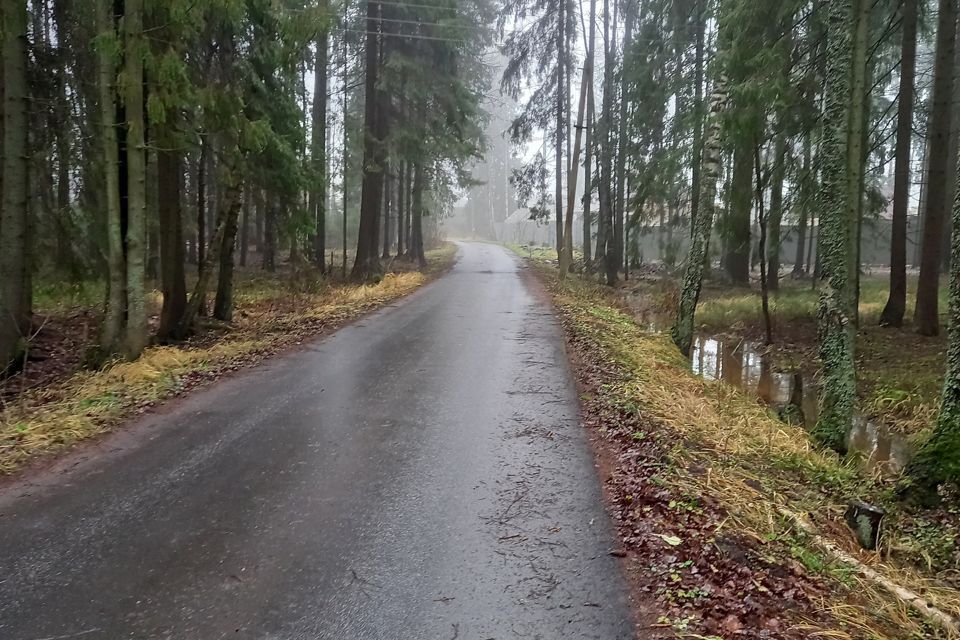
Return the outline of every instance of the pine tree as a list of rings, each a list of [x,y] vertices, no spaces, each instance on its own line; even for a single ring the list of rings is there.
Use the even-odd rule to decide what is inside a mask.
[[[314,88],[314,104],[312,118],[312,133],[311,156],[313,188],[310,194],[310,207],[316,227],[314,242],[313,258],[321,273],[325,273],[327,174],[327,159],[326,155],[327,135],[327,99],[328,83],[327,75],[328,53],[328,29],[325,23],[319,33],[316,43],[316,54],[314,66],[315,83]],[[326,12],[329,4],[324,0],[320,4],[320,10]]]
[[[907,220],[911,170],[910,169],[913,128],[914,86],[916,58],[918,12],[919,0],[904,0],[901,5],[901,21],[902,37],[899,90],[897,112],[895,179],[893,202],[890,269],[890,290],[888,300],[880,316],[880,325],[901,328],[906,307],[907,282],[906,275],[906,248]]]
[[[30,328],[28,306],[23,301],[31,295],[28,283],[27,263],[28,243],[28,129],[27,122],[28,102],[26,69],[27,65],[27,15],[26,0],[1,0],[0,5],[0,28],[2,32],[2,57],[4,89],[3,124],[2,209],[0,213],[0,374],[9,369],[22,354]]]
[[[923,223],[923,238],[914,323],[919,334],[927,336],[937,335],[940,329],[939,306],[939,281],[944,213],[947,207],[947,180],[952,179],[951,170],[948,166],[949,152],[949,140],[952,123],[953,75],[954,53],[956,44],[957,14],[956,0],[939,0],[939,7],[931,116],[928,137],[931,143],[928,161],[926,206]]]
[[[378,248],[376,240],[383,184],[381,168],[384,157],[378,108],[378,96],[377,81],[379,66],[380,41],[378,35],[380,28],[380,3],[375,0],[368,0],[366,14],[365,81],[362,187],[360,210],[360,222],[356,255],[351,277],[354,281],[363,281],[378,277],[381,271]]]
[[[517,144],[529,143],[536,131],[542,131],[551,142],[553,154],[554,202],[554,222],[558,258],[563,252],[563,239],[565,227],[563,221],[564,193],[562,180],[566,165],[564,161],[569,113],[567,108],[566,77],[574,63],[570,42],[574,27],[573,14],[569,0],[508,0],[499,15],[499,27],[502,34],[510,18],[523,23],[525,28],[511,30],[504,39],[503,51],[509,57],[501,79],[501,91],[514,99],[524,98],[520,112],[508,128],[512,141]],[[540,174],[540,167],[534,162],[517,176],[534,176]],[[548,214],[544,202],[531,209],[533,214],[546,218]]]

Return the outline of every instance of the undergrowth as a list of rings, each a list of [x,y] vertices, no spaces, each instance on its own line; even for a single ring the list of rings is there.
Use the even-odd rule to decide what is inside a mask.
[[[916,440],[925,438],[938,409],[944,369],[945,336],[925,337],[917,335],[911,326],[916,279],[909,279],[906,314],[903,328],[879,327],[879,317],[888,296],[887,277],[865,275],[861,278],[860,315],[856,348],[858,410],[869,419]],[[817,373],[819,366],[816,319],[818,310],[818,292],[811,287],[809,279],[798,281],[786,276],[778,292],[771,292],[770,305],[774,344],[764,350],[774,369],[780,371],[802,370],[809,374]],[[764,328],[760,297],[756,287],[731,287],[708,281],[705,285],[696,316],[697,332],[702,335],[751,340],[762,344]],[[657,318],[660,326],[669,325],[675,315],[677,283],[668,275],[652,279],[641,279],[628,284],[625,299],[639,318]],[[946,309],[944,285],[941,289],[941,308]]]
[[[626,408],[643,414],[665,431],[663,439],[673,443],[666,481],[694,495],[709,495],[725,507],[730,519],[723,526],[755,540],[773,558],[792,557],[831,581],[840,598],[822,603],[823,610],[840,623],[840,629],[821,629],[810,621],[810,637],[923,638],[947,638],[944,631],[932,628],[880,587],[863,579],[851,568],[827,559],[820,549],[784,515],[784,509],[796,514],[808,515],[823,536],[881,574],[922,595],[941,610],[960,616],[960,593],[941,575],[910,563],[900,547],[918,543],[918,536],[905,526],[890,527],[883,550],[875,553],[861,551],[842,521],[846,501],[855,497],[891,506],[890,519],[907,518],[898,511],[885,486],[861,473],[855,463],[842,461],[836,454],[813,447],[805,431],[782,422],[761,404],[726,384],[705,380],[690,373],[688,364],[666,334],[646,330],[617,308],[619,301],[605,288],[574,277],[560,283],[552,269],[540,262],[538,266],[568,327],[624,373],[613,390]]]

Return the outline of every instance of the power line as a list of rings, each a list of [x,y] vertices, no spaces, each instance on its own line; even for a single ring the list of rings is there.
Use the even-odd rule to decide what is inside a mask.
[[[434,10],[460,11],[460,7],[450,7],[435,5],[400,2],[389,0],[367,0],[372,2],[376,2],[381,5],[396,6],[406,8],[422,8]]]
[[[405,34],[365,30],[361,29],[345,28],[344,31],[369,35],[378,35],[386,37],[393,37],[435,41],[468,44],[473,41],[462,39],[455,39],[421,35]]]
[[[431,22],[426,22],[415,20],[411,20],[388,18],[376,18],[376,21],[381,22],[404,24],[426,27],[461,29],[465,29],[492,33],[494,30],[488,27],[481,27],[469,25],[446,24]],[[365,21],[368,19],[364,16],[360,17]]]

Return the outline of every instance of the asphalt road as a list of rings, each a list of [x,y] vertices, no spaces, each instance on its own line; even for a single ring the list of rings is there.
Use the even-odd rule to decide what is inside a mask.
[[[607,553],[614,545],[588,443],[576,420],[577,405],[559,330],[549,308],[530,293],[517,259],[495,245],[464,244],[452,273],[406,299],[301,350],[226,380],[60,461],[54,468],[5,485],[0,492],[0,640],[131,638],[211,639],[222,638],[414,640],[568,638],[626,639],[634,636],[619,561]]]

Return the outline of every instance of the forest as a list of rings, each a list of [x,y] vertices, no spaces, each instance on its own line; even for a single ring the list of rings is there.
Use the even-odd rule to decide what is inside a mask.
[[[322,337],[456,270],[453,235],[508,244],[551,295],[578,384],[581,416],[604,450],[604,496],[635,579],[666,613],[653,626],[702,637],[780,637],[781,618],[791,625],[782,637],[956,637],[960,632],[960,502],[960,0],[0,0],[0,475],[17,474],[38,457],[59,454],[173,398]],[[381,371],[355,386],[391,393],[429,368],[414,354],[409,369]],[[384,355],[435,328],[432,320],[408,324]],[[640,539],[654,529],[669,558]]]
[[[115,359],[135,360],[148,344],[179,342],[197,333],[207,319],[230,323],[234,312],[235,267],[273,273],[291,265],[305,277],[371,282],[382,277],[387,260],[426,266],[425,249],[438,242],[437,222],[459,186],[469,180],[465,165],[483,149],[481,97],[486,84],[481,57],[487,37],[463,25],[488,21],[483,6],[325,3],[222,0],[203,2],[54,1],[3,2],[3,177],[0,360],[8,374],[23,368],[39,325],[33,302],[79,292],[81,297],[102,293],[105,304],[83,364],[96,367]]]
[[[601,6],[602,23],[579,38],[578,19],[598,11],[594,1],[577,16],[564,16],[562,6],[506,38],[503,86],[525,101],[509,132],[518,143],[545,129],[552,160],[540,152],[514,173],[518,192],[532,214],[552,221],[560,277],[575,270],[637,296],[652,268],[676,275],[675,299],[656,311],[669,317],[670,333],[680,351],[690,357],[699,329],[698,310],[716,308],[719,287],[759,301],[746,316],[727,320],[726,327],[744,319],[759,322],[759,343],[771,348],[792,324],[815,324],[815,335],[802,338],[816,346],[822,395],[812,437],[823,446],[845,454],[857,406],[858,342],[874,340],[920,344],[917,354],[901,354],[899,365],[909,370],[912,358],[941,348],[939,401],[898,488],[904,499],[934,502],[939,486],[956,483],[960,469],[960,437],[958,376],[960,283],[951,231],[959,211],[957,142],[960,125],[956,5],[951,2],[689,2],[648,0]],[[531,35],[567,29],[572,33],[553,48],[529,45]],[[533,65],[539,84],[525,95],[517,90]],[[530,19],[526,3],[505,6],[517,20]],[[574,219],[590,242],[574,247]],[[572,96],[570,74],[580,73],[579,96]],[[922,376],[931,359],[918,357],[914,374]],[[724,324],[708,310],[706,324]],[[556,108],[544,109],[552,91]],[[633,275],[639,283],[634,288],[624,285]],[[878,246],[874,239],[881,227],[885,234]],[[603,77],[592,79],[599,63]]]
[[[603,366],[616,366],[619,392],[688,443],[676,455],[697,460],[694,467],[737,467],[742,495],[752,495],[758,467],[780,479],[759,474],[765,499],[776,505],[800,481],[831,497],[792,499],[772,518],[811,512],[821,533],[841,519],[845,502],[851,528],[882,519],[887,540],[881,558],[903,568],[917,561],[953,585],[956,493],[960,470],[960,248],[960,218],[958,5],[951,0],[751,2],[734,0],[643,0],[565,4],[533,16],[526,3],[506,4],[508,14],[530,26],[505,38],[503,86],[522,101],[509,132],[514,141],[537,146],[513,176],[521,203],[549,232],[500,231],[522,256],[551,267],[544,277],[569,321],[567,337],[601,349]],[[685,376],[670,377],[687,395],[642,371],[674,372],[673,348],[689,359],[682,366],[709,381],[722,380],[769,410],[773,423],[741,407],[716,386],[689,386]],[[737,429],[757,429],[771,440],[779,438],[784,423],[802,426],[781,444],[814,465],[855,469],[853,481],[836,483],[780,457],[788,455]],[[630,333],[617,322],[622,312],[671,343]],[[569,34],[555,45],[535,36],[559,30]],[[620,442],[619,455],[635,455],[638,445]],[[623,520],[642,522],[645,518],[624,508]],[[777,527],[759,526],[757,535],[776,535]],[[868,535],[860,544],[871,550],[879,543]],[[691,440],[711,453],[691,453]],[[716,492],[694,479],[699,491]]]

